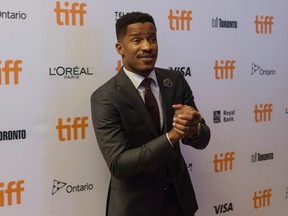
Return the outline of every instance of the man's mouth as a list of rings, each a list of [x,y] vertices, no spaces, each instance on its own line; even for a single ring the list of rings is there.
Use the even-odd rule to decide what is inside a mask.
[[[149,61],[154,60],[155,56],[156,55],[150,54],[148,55],[140,55],[138,58],[144,61]]]

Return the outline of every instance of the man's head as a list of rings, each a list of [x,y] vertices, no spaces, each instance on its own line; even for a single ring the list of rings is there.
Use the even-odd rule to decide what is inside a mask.
[[[156,28],[153,17],[148,14],[139,12],[132,12],[128,13],[117,20],[116,25],[116,31],[117,41],[116,47],[117,51],[122,57],[123,64],[125,68],[132,72],[139,74],[143,76],[147,76],[154,68],[157,58],[158,52],[158,48],[156,32]]]

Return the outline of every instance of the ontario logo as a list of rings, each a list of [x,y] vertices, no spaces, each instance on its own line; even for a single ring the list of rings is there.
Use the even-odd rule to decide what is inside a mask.
[[[53,180],[52,193],[52,195],[54,195],[58,192],[65,189],[65,192],[69,194],[71,193],[80,192],[89,191],[93,190],[93,184],[87,183],[83,185],[78,184],[76,185],[71,185],[65,182],[64,182],[57,180]]]
[[[274,75],[276,75],[276,70],[272,69],[265,69],[258,65],[254,63],[252,63],[251,74],[251,75],[255,75],[256,74],[269,76]]]

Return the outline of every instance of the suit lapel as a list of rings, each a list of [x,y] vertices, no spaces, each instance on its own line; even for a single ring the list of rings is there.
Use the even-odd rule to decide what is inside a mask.
[[[121,94],[120,98],[126,98],[126,102],[130,104],[130,106],[134,107],[135,111],[138,113],[139,117],[143,119],[143,120],[147,126],[155,136],[155,137],[159,136],[159,131],[156,127],[149,113],[146,108],[145,104],[143,100],[139,94],[138,91],[123,70],[122,68],[117,75],[116,80],[116,87],[120,94]]]

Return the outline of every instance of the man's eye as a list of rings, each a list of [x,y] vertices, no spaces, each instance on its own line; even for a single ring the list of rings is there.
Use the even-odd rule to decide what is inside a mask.
[[[140,41],[141,40],[137,38],[132,40],[132,41],[136,43],[139,43]]]

